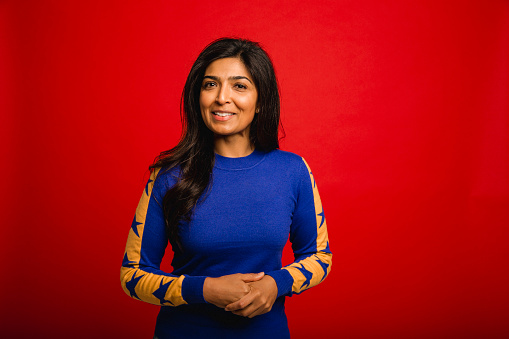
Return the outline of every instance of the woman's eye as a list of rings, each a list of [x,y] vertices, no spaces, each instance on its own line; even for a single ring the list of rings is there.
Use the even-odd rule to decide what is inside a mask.
[[[214,87],[215,85],[215,83],[213,82],[207,82],[203,84],[203,88],[207,89],[208,88]]]
[[[238,83],[234,85],[235,88],[242,89],[247,89],[247,86],[246,86],[242,84]]]

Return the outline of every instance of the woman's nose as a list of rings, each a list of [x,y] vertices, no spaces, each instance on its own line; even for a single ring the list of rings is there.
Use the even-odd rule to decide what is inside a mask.
[[[216,100],[218,104],[223,105],[230,102],[230,93],[227,87],[228,86],[221,86],[218,92],[218,94]]]

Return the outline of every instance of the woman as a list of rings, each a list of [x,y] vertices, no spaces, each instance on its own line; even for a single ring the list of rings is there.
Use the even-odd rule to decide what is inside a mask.
[[[161,306],[155,329],[155,338],[257,338],[261,335],[271,338],[290,338],[284,307],[284,298],[320,283],[330,271],[331,257],[325,220],[315,181],[309,168],[302,158],[294,154],[278,150],[279,102],[278,86],[272,64],[266,53],[254,42],[238,39],[219,39],[207,46],[201,53],[191,69],[183,91],[183,135],[177,146],[161,154],[150,167],[151,175],[139,203],[128,238],[121,270],[122,288],[132,297]],[[159,269],[169,239],[174,255],[171,275]],[[289,236],[296,261],[282,269],[281,254]]]

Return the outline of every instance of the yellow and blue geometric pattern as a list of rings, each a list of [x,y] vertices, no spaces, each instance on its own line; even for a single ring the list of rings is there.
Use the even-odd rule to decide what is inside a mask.
[[[132,297],[150,303],[158,305],[169,305],[174,306],[186,304],[181,295],[181,285],[184,277],[175,277],[151,273],[140,268],[141,248],[148,207],[155,179],[160,169],[151,172],[150,178],[140,199],[129,233],[121,269],[121,284],[125,292]]]
[[[293,278],[294,282],[292,286],[292,292],[297,294],[311,287],[315,286],[325,279],[330,271],[332,255],[329,249],[329,244],[327,226],[319,193],[317,187],[316,182],[309,166],[303,158],[303,160],[309,173],[313,188],[313,192],[316,220],[317,235],[316,240],[316,253],[306,258],[291,264],[283,268],[289,272]]]

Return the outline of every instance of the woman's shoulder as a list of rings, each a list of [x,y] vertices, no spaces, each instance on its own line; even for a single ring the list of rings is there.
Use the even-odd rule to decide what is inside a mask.
[[[287,151],[278,150],[271,151],[267,156],[267,170],[274,175],[279,177],[282,181],[290,183],[297,189],[304,183],[308,183],[311,176],[311,171],[302,155]]]
[[[180,173],[180,168],[178,167],[169,168],[163,167],[157,167],[152,170],[150,177],[151,180],[154,181],[154,188],[161,190],[166,190],[175,185],[178,180]]]
[[[298,154],[291,152],[278,149],[268,153],[266,158],[267,162],[266,164],[274,171],[281,171],[295,178],[308,175],[308,167],[306,162],[303,157]]]
[[[268,155],[271,160],[284,163],[290,166],[296,166],[300,167],[305,162],[303,158],[299,155],[295,153],[278,149],[271,151]]]

